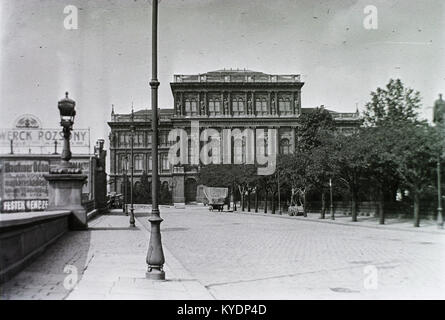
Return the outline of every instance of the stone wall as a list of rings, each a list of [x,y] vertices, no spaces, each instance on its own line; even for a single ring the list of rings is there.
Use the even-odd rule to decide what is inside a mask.
[[[50,212],[32,212],[26,213],[4,214],[0,215],[0,283],[9,279],[27,265],[51,244],[66,232],[68,232],[70,211],[54,211]]]

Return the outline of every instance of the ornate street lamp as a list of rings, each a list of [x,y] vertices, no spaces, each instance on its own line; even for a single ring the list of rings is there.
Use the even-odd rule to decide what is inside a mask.
[[[73,129],[74,120],[76,113],[75,106],[76,102],[68,97],[69,93],[67,91],[65,94],[65,98],[58,102],[58,107],[60,114],[61,121],[60,124],[62,126],[63,130],[64,145],[61,157],[62,160],[58,168],[52,169],[49,171],[52,173],[81,173],[80,169],[71,167],[69,162],[72,157],[72,154],[70,148],[70,142],[71,132]]]
[[[65,98],[58,102],[58,107],[60,114],[61,121],[60,123],[63,128],[64,145],[59,166],[50,169],[48,174],[43,176],[48,182],[48,206],[47,210],[71,210],[73,213],[70,224],[72,229],[86,229],[88,225],[87,215],[82,205],[82,188],[88,177],[82,174],[82,169],[70,165],[70,160],[72,156],[70,148],[70,139],[76,113],[75,108],[76,103],[72,100],[68,98],[68,92],[66,92]]]
[[[130,197],[131,204],[130,207],[130,225],[131,227],[135,227],[134,206],[134,201],[133,197],[134,189],[134,141],[134,111],[132,106],[131,121],[131,127],[130,125],[131,132],[130,136],[131,140],[131,155],[130,164],[131,176]]]
[[[149,219],[151,226],[151,230],[149,246],[146,261],[148,268],[146,275],[147,279],[158,280],[165,280],[165,274],[163,267],[165,260],[163,251],[161,238],[160,225],[163,220],[160,216],[158,201],[159,192],[158,173],[158,88],[160,83],[157,78],[157,31],[158,9],[158,0],[153,0],[152,6],[152,80],[150,80],[152,104],[152,191],[152,213]]]

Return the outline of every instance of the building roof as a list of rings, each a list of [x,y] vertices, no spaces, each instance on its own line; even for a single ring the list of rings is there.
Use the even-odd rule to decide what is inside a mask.
[[[217,75],[215,74],[222,75],[234,75],[238,74],[249,75],[266,75],[266,73],[256,71],[245,69],[235,69],[229,68],[231,69],[227,69],[223,68],[225,69],[214,70],[216,71],[210,71],[203,74],[206,75]]]

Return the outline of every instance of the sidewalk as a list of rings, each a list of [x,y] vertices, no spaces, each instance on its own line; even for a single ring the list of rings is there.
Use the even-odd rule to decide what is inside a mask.
[[[164,251],[166,262],[164,266],[167,277],[167,281],[152,281],[146,279],[145,274],[147,266],[145,261],[149,238],[149,232],[139,220],[136,224],[137,228],[129,229],[129,217],[124,215],[120,212],[115,211],[108,215],[100,216],[89,223],[89,230],[83,231],[71,232],[60,239],[60,243],[50,247],[45,253],[26,269],[0,288],[0,300],[9,299],[66,299],[70,300],[85,299],[91,300],[114,299],[159,300],[167,299],[178,300],[214,299],[211,295],[198,280],[194,279],[172,255],[164,245]]]

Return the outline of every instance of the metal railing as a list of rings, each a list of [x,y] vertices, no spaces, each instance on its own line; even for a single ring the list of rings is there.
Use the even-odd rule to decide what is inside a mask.
[[[174,75],[174,82],[178,83],[199,82],[250,82],[254,83],[259,82],[300,82],[301,78],[300,75],[278,75],[256,74],[224,74],[224,73],[220,75],[218,74],[209,74],[187,75]]]

